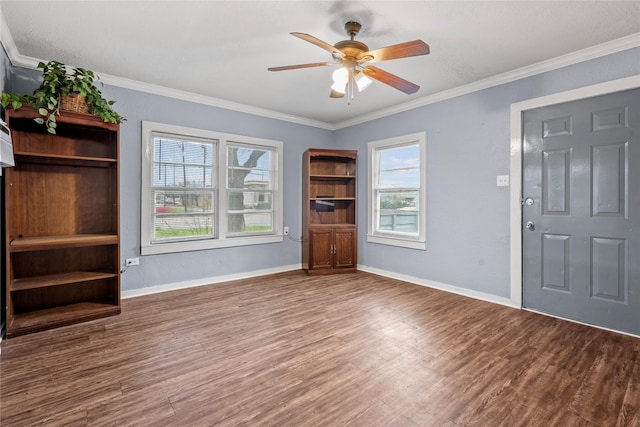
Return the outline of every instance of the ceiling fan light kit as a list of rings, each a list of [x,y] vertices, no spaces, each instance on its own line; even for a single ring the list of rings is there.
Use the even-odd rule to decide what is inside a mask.
[[[333,85],[330,87],[334,90],[343,94],[345,93],[345,89],[349,79],[349,72],[346,67],[341,67],[337,69],[332,73]]]
[[[419,90],[419,86],[388,72],[368,64],[389,60],[429,54],[430,50],[428,45],[421,40],[416,40],[373,50],[369,50],[367,45],[354,39],[361,29],[361,23],[354,21],[348,21],[345,25],[345,30],[350,39],[341,41],[332,45],[306,33],[291,32],[291,34],[330,52],[335,62],[321,62],[268,68],[269,71],[278,71],[327,66],[339,64],[339,68],[332,73],[331,98],[342,98],[346,93],[348,104],[354,97],[356,88],[362,93],[371,83],[373,79],[388,85],[407,94],[413,94]]]
[[[331,87],[332,91],[331,98],[338,98],[342,97],[346,94],[348,94],[347,98],[348,104],[354,97],[356,87],[360,93],[371,85],[372,80],[355,68],[355,65],[349,64],[349,65],[338,67],[332,74],[333,83]]]
[[[359,92],[362,92],[371,85],[372,81],[372,80],[362,73],[358,73],[355,78],[355,82],[358,88]]]

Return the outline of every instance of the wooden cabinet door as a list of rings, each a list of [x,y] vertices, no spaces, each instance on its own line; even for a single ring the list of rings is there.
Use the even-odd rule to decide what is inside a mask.
[[[327,269],[332,269],[333,263],[333,229],[329,228],[325,229],[309,229],[309,245],[310,249],[309,260],[309,268],[314,270]]]
[[[339,228],[335,229],[334,242],[335,268],[356,268],[356,228]]]

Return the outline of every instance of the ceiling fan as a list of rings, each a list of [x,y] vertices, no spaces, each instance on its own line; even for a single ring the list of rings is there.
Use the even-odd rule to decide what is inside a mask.
[[[365,44],[354,39],[361,29],[361,24],[356,21],[348,21],[344,27],[350,39],[341,41],[332,45],[306,33],[292,32],[292,35],[322,48],[332,54],[334,62],[321,62],[268,68],[269,71],[279,71],[295,69],[329,66],[339,64],[340,66],[333,74],[333,82],[330,98],[341,98],[348,94],[349,100],[353,98],[355,87],[361,92],[371,83],[371,79],[377,80],[407,94],[413,94],[419,90],[419,86],[370,64],[388,60],[430,54],[429,46],[421,40],[416,40],[372,50]]]

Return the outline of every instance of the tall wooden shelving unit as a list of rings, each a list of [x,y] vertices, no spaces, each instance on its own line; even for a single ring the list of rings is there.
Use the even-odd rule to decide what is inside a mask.
[[[119,165],[119,125],[104,122],[95,116],[63,111],[57,119],[57,135],[48,134],[44,125],[34,122],[40,115],[28,106],[17,110],[7,110],[8,122],[12,135],[16,167],[5,169],[5,229],[7,336],[10,337],[120,313]]]
[[[308,149],[303,155],[303,222],[302,267],[309,274],[325,274],[355,272],[357,265],[356,190],[357,152],[352,150]]]

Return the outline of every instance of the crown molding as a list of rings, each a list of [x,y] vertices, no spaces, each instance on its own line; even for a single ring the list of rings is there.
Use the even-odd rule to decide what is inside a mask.
[[[345,128],[366,122],[442,101],[511,82],[564,67],[633,48],[640,47],[640,33],[635,33],[628,36],[608,42],[527,66],[461,86],[378,111],[334,124],[334,130]]]
[[[347,120],[335,123],[328,123],[234,102],[120,77],[100,73],[100,80],[107,84],[124,88],[220,108],[322,129],[333,131],[352,126],[464,95],[582,62],[633,48],[640,47],[640,32],[634,34],[524,67],[441,92]],[[4,47],[12,65],[35,70],[41,60],[20,54],[12,37],[0,7],[0,42]]]
[[[217,98],[202,95],[194,93],[124,78],[100,73],[100,79],[103,83],[124,88],[196,103],[230,110],[283,121],[308,126],[329,130],[334,130],[331,124],[302,117],[286,114],[271,110],[261,108]]]

